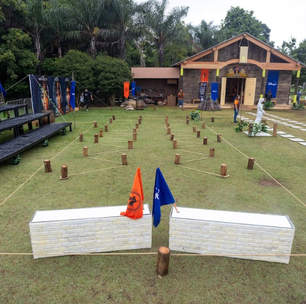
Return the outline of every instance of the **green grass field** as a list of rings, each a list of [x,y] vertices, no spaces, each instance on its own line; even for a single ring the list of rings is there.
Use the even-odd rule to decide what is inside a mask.
[[[75,128],[65,136],[55,135],[49,141],[49,147],[43,148],[39,145],[21,154],[21,164],[14,166],[7,162],[0,164],[0,303],[161,303],[277,303],[306,304],[306,200],[305,173],[306,147],[280,137],[250,137],[234,131],[233,111],[202,112],[202,121],[186,123],[186,117],[192,111],[152,106],[142,111],[128,111],[118,108],[111,109],[99,108],[75,112]],[[91,255],[33,259],[29,231],[29,223],[36,210],[46,210],[121,205],[127,204],[137,167],[141,168],[145,200],[152,207],[154,181],[156,168],[160,168],[179,206],[221,210],[288,215],[295,226],[295,233],[290,264],[285,264],[212,256],[176,256],[174,251],[170,259],[169,273],[161,279],[155,274],[158,247],[168,245],[170,206],[161,207],[162,219],[160,225],[153,229],[152,249],[137,251],[139,255],[130,255],[128,251],[123,255]],[[279,116],[305,122],[305,112],[273,110],[269,112]],[[140,114],[143,118],[133,150],[128,150],[128,140],[133,140],[133,130]],[[168,115],[171,131],[178,142],[178,149],[174,150],[165,127],[165,116]],[[306,140],[306,132],[279,125],[279,129]],[[95,145],[94,137],[107,123],[109,131]],[[69,180],[60,180],[62,164],[68,166]],[[228,178],[219,178],[221,164],[227,164]],[[53,173],[46,173],[43,164],[45,159],[50,159]],[[256,162],[253,170],[247,170],[248,157],[254,157]],[[121,153],[127,153],[128,166],[121,166]],[[181,166],[173,164],[177,152],[181,157]],[[208,158],[210,147],[215,147],[215,157]],[[88,146],[89,157],[83,157],[83,146]],[[197,138],[192,126],[201,131],[201,137]],[[64,116],[66,120],[73,122],[73,113]],[[84,142],[79,142],[79,133],[84,133]],[[208,146],[203,145],[203,136],[208,137]],[[218,143],[216,134],[222,134],[222,142]],[[93,121],[97,121],[99,128],[93,128]],[[108,123],[113,114],[116,119]],[[216,122],[210,122],[213,115]],[[207,128],[201,128],[204,121]]]

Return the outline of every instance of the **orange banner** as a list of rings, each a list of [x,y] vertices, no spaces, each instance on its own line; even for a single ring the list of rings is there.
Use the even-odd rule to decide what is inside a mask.
[[[209,69],[201,69],[201,80],[199,81],[204,82],[208,82],[209,74]]]
[[[124,96],[127,100],[129,96],[129,82],[124,82]]]
[[[132,189],[129,199],[128,205],[126,211],[127,212],[121,212],[120,215],[123,215],[128,217],[132,219],[137,219],[142,217],[143,215],[143,202],[144,198],[142,182],[141,173],[140,168],[138,167],[136,172]]]

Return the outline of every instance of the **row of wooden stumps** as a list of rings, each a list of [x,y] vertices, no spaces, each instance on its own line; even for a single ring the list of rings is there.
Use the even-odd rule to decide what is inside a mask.
[[[189,116],[186,116],[186,124],[189,124]],[[211,117],[211,122],[214,122],[214,117]],[[203,128],[205,128],[205,123],[203,123],[202,125],[202,129]],[[204,127],[203,127],[203,126],[204,126]]]
[[[277,126],[278,126],[277,124],[273,124],[273,131],[272,135],[273,137],[277,137]],[[249,125],[248,132],[250,135],[253,131],[253,123],[251,123]],[[264,121],[263,119],[263,123],[266,123],[265,119]]]

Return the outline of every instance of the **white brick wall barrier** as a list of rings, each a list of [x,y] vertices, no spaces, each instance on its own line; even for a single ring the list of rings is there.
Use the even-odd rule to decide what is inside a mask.
[[[41,211],[36,211],[32,219],[29,224],[32,248],[33,255],[34,259],[46,257],[70,255],[84,253],[91,253],[138,249],[143,248],[151,248],[152,242],[152,217],[148,203],[144,207],[143,216],[141,219],[133,220],[125,216],[120,216],[120,211],[126,211],[126,206],[119,206],[88,208],[59,210]]]
[[[169,246],[171,250],[192,253],[219,255],[224,255],[229,257],[285,263],[289,263],[295,228],[288,216],[248,213],[210,210],[179,207],[179,214],[172,208],[170,219]]]

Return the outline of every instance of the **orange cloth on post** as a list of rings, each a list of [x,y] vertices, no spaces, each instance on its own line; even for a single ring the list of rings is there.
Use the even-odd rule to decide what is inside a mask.
[[[128,204],[126,211],[127,212],[121,212],[120,215],[123,215],[128,217],[132,219],[137,219],[142,217],[143,215],[143,202],[144,198],[142,182],[141,173],[140,169],[138,166],[135,176],[133,185]]]

